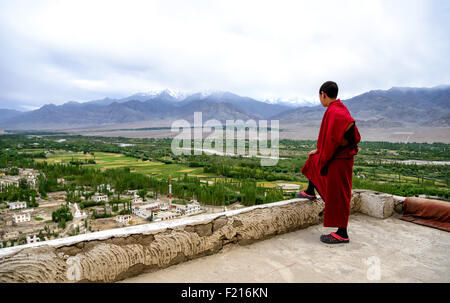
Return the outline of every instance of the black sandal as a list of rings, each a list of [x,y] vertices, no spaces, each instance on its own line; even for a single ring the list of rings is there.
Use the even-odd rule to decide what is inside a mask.
[[[321,235],[320,240],[325,243],[328,244],[334,244],[345,243],[349,243],[349,238],[344,238],[340,236],[333,232],[329,233],[331,234],[325,235]]]
[[[305,194],[307,193],[303,190],[295,195],[297,196],[295,197],[300,198],[305,198],[311,200],[315,200],[317,198],[316,195],[311,195]]]

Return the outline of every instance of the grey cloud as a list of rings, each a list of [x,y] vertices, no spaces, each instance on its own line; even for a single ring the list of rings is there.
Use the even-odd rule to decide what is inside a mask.
[[[0,64],[0,107],[15,108],[37,106],[52,102],[58,104],[71,100],[84,101],[106,97],[123,97],[139,91],[166,88],[194,91],[208,89],[228,90],[238,94],[257,98],[276,97],[315,101],[317,88],[325,80],[333,79],[339,83],[344,98],[372,89],[385,89],[395,86],[432,86],[450,83],[450,41],[450,5],[448,1],[399,1],[373,1],[363,5],[356,1],[310,3],[297,1],[286,1],[276,5],[272,2],[261,1],[242,4],[238,1],[214,2],[195,1],[193,5],[166,1],[122,2],[68,2],[40,1],[40,6],[28,1],[0,2],[0,42],[2,49]],[[181,11],[178,4],[185,5]]]

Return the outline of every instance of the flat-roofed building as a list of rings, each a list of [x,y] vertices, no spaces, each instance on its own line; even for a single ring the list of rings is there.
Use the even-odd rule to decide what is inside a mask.
[[[168,212],[160,212],[154,215],[153,221],[160,221],[173,219],[179,216],[180,216],[180,214],[175,212],[170,212],[166,211]]]
[[[20,223],[27,222],[31,221],[31,217],[30,213],[25,213],[23,214],[14,214],[13,217],[15,223]]]
[[[178,214],[189,215],[195,213],[202,211],[201,210],[200,204],[198,202],[194,202],[186,205],[178,205],[176,210]]]
[[[151,213],[153,211],[159,210],[159,203],[157,202],[153,202],[155,203],[150,203],[142,205],[137,206],[132,208],[132,213],[138,216],[143,218],[147,218]]]
[[[27,244],[33,243],[40,242],[40,238],[34,234],[33,236],[29,236],[29,234],[26,238]]]
[[[118,223],[129,224],[129,222],[133,220],[133,216],[131,215],[120,215],[115,217],[115,221],[120,222]]]
[[[108,196],[106,195],[96,195],[93,197],[93,201],[98,202],[108,202]]]
[[[26,208],[27,206],[26,202],[10,202],[9,204],[9,208],[10,210]]]

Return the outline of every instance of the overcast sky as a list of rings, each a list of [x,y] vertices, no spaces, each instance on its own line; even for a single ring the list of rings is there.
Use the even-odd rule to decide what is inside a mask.
[[[260,1],[209,1],[79,1],[18,1],[0,0],[0,107],[11,108],[22,106],[29,109],[49,103],[60,104],[71,100],[80,102],[107,97],[125,97],[134,93],[168,88],[184,91],[221,90],[260,99],[274,97],[312,101],[317,102],[318,88],[325,80],[335,80],[340,87],[340,97],[345,98],[373,89],[387,89],[393,86],[413,86],[428,87],[450,83],[450,1],[417,1],[413,0],[377,1]]]

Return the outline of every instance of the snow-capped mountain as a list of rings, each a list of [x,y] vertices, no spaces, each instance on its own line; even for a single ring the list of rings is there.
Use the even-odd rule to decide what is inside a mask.
[[[157,97],[163,96],[170,97],[178,101],[182,100],[187,97],[189,93],[178,90],[177,90],[166,88],[167,89],[155,90],[151,90],[147,92],[136,93],[128,98],[131,98],[135,97],[140,98],[151,99]]]
[[[58,129],[87,126],[112,125],[145,121],[163,121],[167,123],[176,119],[192,119],[194,112],[203,112],[205,120],[216,119],[223,121],[230,119],[263,119],[267,120],[278,119],[281,124],[298,124],[319,123],[325,109],[321,105],[303,100],[275,98],[269,98],[262,101],[224,91],[208,91],[189,93],[170,90],[162,90],[136,94],[122,99],[111,99],[107,98],[83,103],[69,102],[62,105],[47,104],[36,110],[21,113],[13,112],[6,112],[0,119],[0,129]],[[407,125],[450,126],[450,86],[430,88],[393,88],[389,90],[377,90],[368,92],[343,101],[348,107],[360,126],[373,127],[398,127]]]
[[[320,104],[317,102],[311,102],[307,100],[300,98],[295,97],[289,98],[269,97],[268,98],[264,98],[260,100],[260,101],[271,104],[277,104],[284,105],[292,107],[305,106],[315,106]]]

